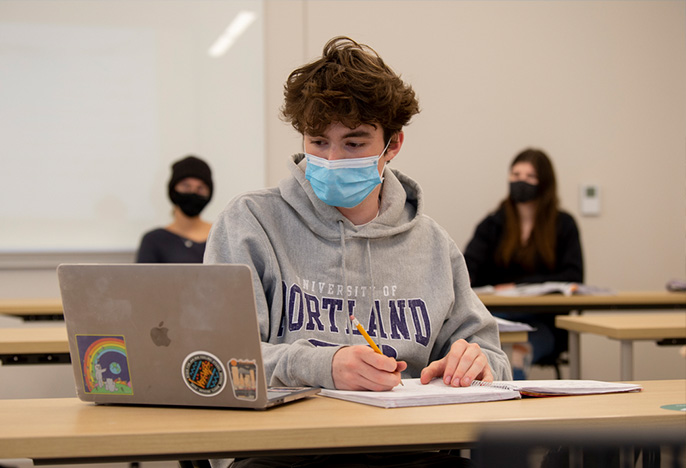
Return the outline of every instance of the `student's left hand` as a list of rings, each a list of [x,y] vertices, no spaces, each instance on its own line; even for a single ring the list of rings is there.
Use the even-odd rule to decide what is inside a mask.
[[[469,343],[461,338],[453,344],[448,354],[443,358],[433,362],[423,369],[420,376],[420,380],[422,384],[427,384],[435,378],[442,378],[446,385],[451,385],[455,387],[464,386],[468,386],[476,379],[484,381],[493,381],[493,375],[487,357],[482,351],[479,345],[475,343]]]

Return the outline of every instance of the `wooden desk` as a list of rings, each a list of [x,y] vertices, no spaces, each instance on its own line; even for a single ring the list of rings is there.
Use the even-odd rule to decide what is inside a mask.
[[[0,314],[19,317],[26,321],[41,320],[63,320],[63,310],[62,303],[60,298],[31,299],[27,298],[21,298],[17,299],[0,299]]]
[[[70,363],[67,334],[65,327],[52,327],[50,328],[10,328],[0,329],[0,361],[3,365],[20,364],[30,364],[39,363],[43,364],[54,363]]]
[[[100,406],[84,403],[75,398],[61,399],[0,400],[0,420],[13,422],[0,425],[0,459],[29,458],[44,463],[95,462],[202,459],[254,455],[333,453],[360,451],[433,449],[474,446],[482,430],[497,429],[516,431],[524,430],[583,429],[590,427],[610,433],[628,427],[640,427],[645,431],[664,430],[681,434],[686,424],[686,412],[662,409],[663,405],[679,404],[686,401],[686,380],[638,382],[644,386],[644,391],[637,393],[541,398],[494,402],[392,409],[379,408],[318,396],[288,405],[263,411],[120,406]]]
[[[501,344],[527,343],[528,339],[528,331],[501,331],[499,332]]]
[[[633,341],[640,340],[659,340],[673,338],[686,338],[686,313],[673,312],[671,313],[637,313],[602,315],[556,316],[556,327],[569,330],[569,341],[570,375],[572,379],[580,378],[580,333],[591,333],[600,335],[620,341],[621,353],[620,380],[633,380]]]
[[[567,312],[571,310],[579,311],[586,310],[613,310],[686,309],[686,293],[662,291],[649,291],[647,292],[619,292],[615,295],[599,296],[593,296],[575,295],[571,296],[557,295],[549,295],[529,297],[513,297],[490,295],[480,295],[479,297],[491,312]]]
[[[510,356],[512,356],[514,344],[519,343],[524,343],[528,342],[528,331],[499,331],[500,342],[501,344],[501,349]]]

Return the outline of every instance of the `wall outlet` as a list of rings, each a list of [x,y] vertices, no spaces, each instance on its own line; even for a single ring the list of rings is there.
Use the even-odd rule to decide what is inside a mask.
[[[601,209],[601,194],[600,187],[596,184],[581,184],[579,197],[581,214],[585,216],[596,216],[600,215]]]

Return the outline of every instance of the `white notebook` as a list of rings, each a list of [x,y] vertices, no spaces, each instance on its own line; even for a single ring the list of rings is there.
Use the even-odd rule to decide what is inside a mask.
[[[560,396],[631,392],[637,392],[643,390],[640,385],[627,383],[590,380],[519,380],[517,381],[502,381],[488,382],[474,381],[471,386],[478,386],[494,388],[499,388],[518,391],[522,396]]]
[[[388,391],[377,392],[369,391],[353,391],[321,389],[320,395],[331,397],[364,404],[388,408],[437,405],[515,399],[521,398],[520,393],[516,390],[498,387],[477,386],[465,387],[454,387],[446,385],[440,379],[436,379],[426,385],[422,385],[419,379],[403,379],[403,384]]]
[[[403,386],[397,386],[391,390],[382,392],[321,389],[320,395],[385,408],[391,408],[480,402],[519,399],[523,396],[531,397],[596,394],[640,391],[642,387],[636,384],[587,380],[547,380],[474,382],[468,387],[454,387],[445,385],[439,378],[423,386],[418,379],[402,379]]]

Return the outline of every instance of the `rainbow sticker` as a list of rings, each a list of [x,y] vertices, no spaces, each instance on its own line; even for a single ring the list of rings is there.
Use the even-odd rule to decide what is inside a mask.
[[[130,375],[125,341],[123,336],[99,335],[77,335],[76,337],[84,384],[84,392],[91,394],[108,394],[133,395],[133,390]]]

